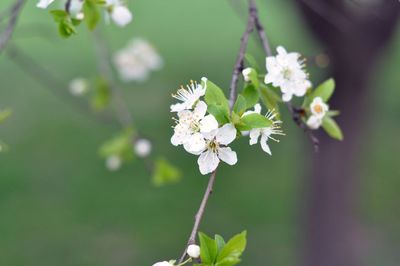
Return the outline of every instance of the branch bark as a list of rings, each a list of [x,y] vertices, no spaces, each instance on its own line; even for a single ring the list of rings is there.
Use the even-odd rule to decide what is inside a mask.
[[[16,0],[10,11],[10,17],[8,23],[8,24],[5,30],[0,36],[0,55],[7,45],[7,44],[11,38],[14,31],[20,14],[25,3],[25,0]]]

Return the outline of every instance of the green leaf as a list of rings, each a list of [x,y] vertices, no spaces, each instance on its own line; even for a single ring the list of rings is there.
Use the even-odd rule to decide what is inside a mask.
[[[62,37],[67,38],[76,33],[76,30],[72,23],[72,22],[67,19],[62,21],[59,24],[59,32]]]
[[[218,252],[216,253],[220,253],[221,251],[224,247],[226,243],[225,242],[225,241],[222,236],[221,236],[217,234],[214,238],[217,246],[217,250]]]
[[[336,110],[330,110],[325,114],[330,117],[338,116],[340,113],[340,111]]]
[[[260,69],[258,64],[255,58],[250,54],[246,53],[245,56],[245,60],[247,61],[248,65],[254,69],[258,72],[259,68]]]
[[[215,261],[217,256],[217,245],[215,241],[214,240],[203,233],[199,232],[200,248],[200,255],[202,263],[207,265],[208,264],[212,265]]]
[[[101,110],[108,106],[111,100],[111,91],[107,80],[101,77],[99,77],[96,82],[94,91],[94,95],[92,97],[91,101],[92,107],[96,110]]]
[[[245,98],[246,102],[246,108],[250,108],[252,107],[259,101],[260,95],[258,91],[253,84],[248,84],[244,89],[242,93],[240,94]]]
[[[342,132],[340,128],[337,124],[331,117],[327,116],[326,115],[323,119],[322,124],[323,129],[326,131],[329,136],[335,139],[339,140],[343,140],[343,136]]]
[[[207,111],[214,116],[219,123],[220,124],[224,124],[229,122],[229,110],[224,107],[220,105],[214,104],[209,104],[208,107]]]
[[[60,22],[62,21],[69,16],[67,12],[64,10],[51,10],[50,13],[52,16],[55,22]]]
[[[278,114],[275,118],[279,119],[279,104],[278,104],[281,100],[277,93],[267,86],[263,87],[260,87],[260,90],[262,102],[263,102],[267,109],[272,110],[273,110]]]
[[[245,112],[247,106],[246,101],[246,100],[242,95],[238,95],[238,96],[234,105],[233,110],[234,112],[240,116]]]
[[[328,102],[333,93],[335,88],[335,84],[334,79],[331,78],[322,83],[316,88],[312,94],[311,99],[311,100],[315,98],[316,97],[321,97],[324,102]]]
[[[117,155],[125,160],[131,160],[134,158],[134,154],[132,148],[133,134],[133,130],[131,129],[127,129],[120,133],[109,140],[102,144],[99,150],[99,155],[105,158],[106,158],[113,155]]]
[[[0,111],[0,123],[4,122],[12,113],[11,109],[7,109]]]
[[[178,182],[181,178],[181,174],[180,170],[171,164],[164,158],[159,158],[155,161],[154,172],[154,173],[152,177],[152,183],[156,186],[162,186],[164,185]]]
[[[229,240],[219,254],[217,258],[217,264],[215,265],[224,266],[229,266],[234,265],[240,262],[240,259],[239,259],[246,247],[246,236],[247,234],[245,230],[241,233],[236,235]]]
[[[248,131],[255,128],[261,128],[268,127],[272,125],[272,121],[271,121],[261,114],[253,113],[243,116],[240,121],[240,124],[236,125],[238,130],[243,131]]]
[[[224,109],[225,109],[228,114],[229,112],[229,105],[228,101],[225,96],[223,91],[216,85],[210,81],[208,79],[206,84],[207,86],[205,96],[205,100],[208,105],[215,105],[220,106]]]
[[[96,4],[97,4],[95,0],[85,0],[83,7],[84,17],[86,22],[89,29],[89,30],[93,30],[96,26],[98,22],[100,19],[100,13]]]

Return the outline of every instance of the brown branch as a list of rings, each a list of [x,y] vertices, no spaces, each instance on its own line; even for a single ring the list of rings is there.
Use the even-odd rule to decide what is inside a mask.
[[[210,176],[206,190],[202,200],[199,208],[195,216],[195,222],[188,241],[185,249],[178,263],[182,263],[186,257],[187,253],[186,255],[187,247],[190,245],[195,244],[196,235],[197,235],[200,224],[206,207],[209,197],[213,191],[213,188],[216,176],[216,171],[218,170],[215,170]]]
[[[241,38],[240,47],[239,51],[234,68],[231,81],[230,88],[230,96],[229,100],[230,108],[232,109],[237,97],[237,85],[242,69],[243,71],[244,59],[246,50],[251,32],[252,32],[255,26],[255,21],[256,9],[254,9],[252,4],[253,0],[249,0],[249,14],[247,22],[247,27]]]
[[[17,23],[18,19],[19,16],[25,3],[25,0],[16,0],[10,11],[10,16],[8,24],[5,30],[1,35],[0,38],[0,54],[5,48],[13,33]]]

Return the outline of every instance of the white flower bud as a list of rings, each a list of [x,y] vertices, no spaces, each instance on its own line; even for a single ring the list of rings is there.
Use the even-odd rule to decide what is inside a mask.
[[[111,17],[112,19],[118,26],[123,27],[130,23],[132,20],[132,14],[128,8],[124,6],[120,5],[118,5],[114,7],[111,13]]]
[[[193,245],[189,245],[187,249],[187,253],[190,257],[195,258],[199,258],[200,254],[200,247],[197,245],[191,244]]]
[[[253,70],[252,68],[247,68],[243,70],[242,73],[245,81],[248,82],[250,81],[250,75]]]
[[[152,149],[152,145],[150,141],[146,139],[140,139],[135,142],[134,147],[135,152],[137,155],[138,156],[142,158],[146,157],[150,154]]]
[[[107,169],[111,171],[115,171],[119,169],[121,166],[122,162],[120,157],[116,155],[110,155],[106,160],[106,165]]]
[[[174,265],[166,261],[162,261],[164,262],[158,262],[152,265],[155,266],[174,266]]]
[[[41,0],[37,3],[36,7],[44,9],[45,9],[55,0]]]
[[[77,13],[75,18],[79,20],[83,20],[84,18],[84,13],[82,12],[78,12],[80,13]]]
[[[80,96],[86,93],[88,89],[88,84],[86,80],[82,78],[76,78],[71,81],[69,85],[69,90],[72,95],[76,96]]]

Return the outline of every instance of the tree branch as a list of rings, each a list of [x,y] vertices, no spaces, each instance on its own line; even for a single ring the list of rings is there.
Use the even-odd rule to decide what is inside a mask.
[[[10,11],[10,16],[8,24],[4,32],[1,34],[0,39],[0,55],[5,48],[13,33],[18,20],[18,18],[22,10],[24,3],[25,5],[25,0],[16,0]]]

